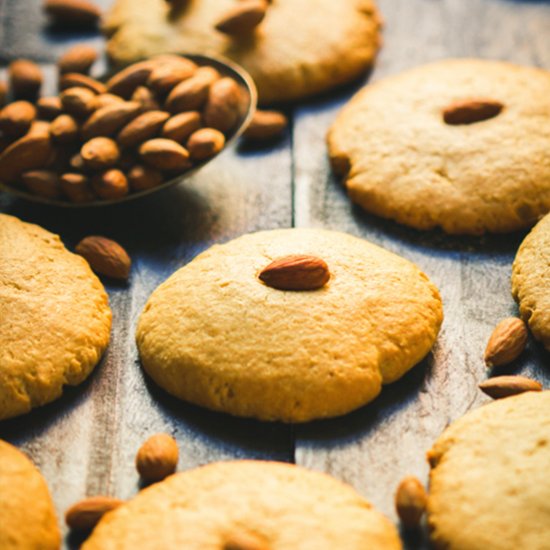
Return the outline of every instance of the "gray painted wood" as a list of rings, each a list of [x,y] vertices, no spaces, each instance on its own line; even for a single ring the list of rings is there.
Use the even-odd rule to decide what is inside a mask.
[[[522,235],[473,239],[449,238],[437,232],[421,233],[369,216],[350,204],[340,183],[329,173],[324,136],[339,109],[363,83],[359,83],[332,94],[297,106],[291,111],[293,123],[288,136],[272,148],[262,151],[232,148],[190,180],[150,199],[110,208],[78,213],[32,205],[0,195],[0,209],[59,233],[69,248],[87,234],[102,234],[123,243],[133,258],[132,276],[128,285],[106,284],[114,314],[112,340],[104,360],[83,386],[68,389],[62,399],[23,417],[0,424],[0,436],[24,448],[42,470],[51,487],[60,516],[70,504],[87,494],[107,493],[128,499],[140,489],[132,461],[139,444],[151,433],[164,430],[174,434],[181,448],[180,470],[216,460],[247,457],[292,461],[329,473],[352,484],[394,520],[392,496],[400,477],[411,473],[426,481],[428,469],[424,454],[448,423],[487,400],[477,389],[477,383],[487,375],[482,359],[485,342],[498,319],[518,312],[509,292],[510,266]],[[154,386],[140,370],[134,339],[136,321],[147,298],[160,282],[211,244],[228,240],[245,232],[294,225],[328,227],[364,237],[416,262],[439,285],[445,306],[445,322],[434,352],[400,381],[384,390],[379,400],[343,418],[292,427],[235,419],[178,402]],[[450,56],[475,56],[503,59],[550,68],[550,3],[539,1],[483,0],[378,0],[386,20],[385,46],[369,79],[373,81],[427,61]],[[52,63],[67,46],[82,39],[101,47],[102,41],[98,34],[57,33],[45,26],[39,0],[0,0],[0,62],[26,55],[41,62],[48,77],[46,90],[52,91],[55,73]],[[548,354],[532,341],[525,355],[505,372],[522,372],[549,383]],[[407,537],[408,549],[426,547],[422,537]],[[79,541],[67,540],[67,547],[76,546]]]

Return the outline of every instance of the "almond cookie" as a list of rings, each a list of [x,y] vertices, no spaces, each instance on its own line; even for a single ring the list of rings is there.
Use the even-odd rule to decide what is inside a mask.
[[[106,18],[105,31],[109,35],[108,52],[116,62],[125,64],[155,54],[185,52],[227,57],[242,65],[252,76],[258,88],[262,103],[295,100],[328,90],[358,77],[372,64],[379,46],[379,33],[380,21],[373,0],[316,0],[313,7],[310,0],[275,0],[269,3],[265,18],[253,32],[229,36],[215,29],[215,25],[224,14],[239,3],[234,0],[192,0],[179,9],[164,0],[118,0]]]
[[[0,440],[0,494],[1,510],[0,533],[0,549],[5,550],[27,550],[31,549],[50,550],[59,550],[61,542],[61,538],[54,507],[45,480],[37,469],[25,455],[7,442]]]
[[[522,318],[527,322],[534,337],[542,342],[545,347],[550,351],[550,215],[547,215],[538,223],[524,240],[517,253],[512,270],[512,293],[518,303]]]
[[[550,72],[501,62],[470,59],[443,60],[417,68],[366,87],[356,95],[338,116],[328,135],[329,152],[334,171],[343,176],[351,199],[369,212],[423,230],[439,227],[451,234],[473,234],[510,232],[531,226],[550,209],[550,163],[547,158],[550,147]]]
[[[382,386],[400,378],[429,352],[436,339],[442,319],[442,305],[437,289],[414,264],[366,241],[346,234],[318,229],[285,229],[248,234],[221,246],[214,246],[175,273],[152,294],[140,318],[137,330],[137,342],[144,370],[164,389],[177,397],[208,408],[240,416],[289,422],[300,422],[345,414],[371,401],[379,394]],[[304,279],[279,270],[277,282],[264,270],[271,262],[290,255],[304,255],[318,260],[307,265],[294,264],[309,278],[310,290],[289,290],[303,287]],[[323,264],[328,267],[329,277],[323,278],[316,269]]]
[[[337,548],[349,550],[398,550],[402,548],[395,527],[350,487],[324,474],[309,471],[291,464],[256,461],[236,461],[216,463],[173,476],[144,490],[127,504],[104,516],[82,548],[86,550],[166,549],[205,550],[333,550]]]
[[[550,477],[547,472],[550,461],[550,391],[526,393],[498,400],[469,413],[446,429],[428,454],[431,467],[428,517],[432,539],[437,549],[456,550],[547,550],[550,546]]]
[[[14,217],[0,214],[0,420],[28,412],[32,408],[60,398],[64,384],[77,385],[87,377],[100,359],[109,341],[111,322],[111,314],[105,290],[84,259],[67,251],[58,237],[36,225],[25,223]]]

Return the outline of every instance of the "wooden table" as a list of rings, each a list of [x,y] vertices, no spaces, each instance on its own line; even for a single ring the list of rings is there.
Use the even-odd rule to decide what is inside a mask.
[[[85,385],[67,389],[63,398],[28,415],[0,424],[0,436],[26,450],[48,479],[60,517],[69,505],[86,495],[105,493],[128,499],[140,489],[133,459],[141,442],[152,433],[166,430],[175,436],[181,448],[180,471],[213,461],[242,458],[283,460],[327,472],[351,484],[394,520],[393,494],[400,477],[411,473],[427,481],[426,451],[448,423],[488,400],[476,387],[487,375],[482,356],[489,333],[501,318],[518,313],[510,292],[511,262],[523,235],[479,238],[450,238],[438,232],[421,233],[368,215],[350,204],[342,187],[329,172],[324,135],[339,109],[360,86],[355,86],[289,109],[291,124],[287,136],[270,150],[231,149],[191,180],[146,200],[110,208],[70,211],[37,206],[0,195],[0,210],[59,233],[69,248],[87,234],[102,234],[123,243],[134,260],[129,286],[107,285],[114,316],[111,344],[104,359]],[[143,305],[157,285],[207,247],[251,231],[292,226],[328,227],[366,238],[416,262],[441,289],[446,318],[434,352],[399,382],[388,387],[374,403],[342,418],[294,426],[260,423],[209,412],[177,401],[156,388],[141,372],[134,340],[135,325]],[[370,80],[375,80],[428,61],[455,56],[495,58],[550,68],[550,3],[542,0],[378,0],[386,21],[384,46]],[[84,39],[101,47],[102,39],[97,35],[58,34],[47,30],[38,0],[0,0],[0,59],[4,64],[22,55],[40,61],[53,83],[53,62],[68,45]],[[520,372],[550,384],[548,354],[532,340],[520,361],[504,372]],[[407,539],[408,549],[427,547],[423,535]],[[69,537],[66,548],[76,545]]]

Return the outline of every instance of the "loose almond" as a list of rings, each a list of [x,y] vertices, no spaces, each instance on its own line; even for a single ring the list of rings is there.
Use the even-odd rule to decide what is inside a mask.
[[[77,139],[79,132],[79,127],[77,122],[71,115],[62,114],[52,121],[50,128],[50,135],[55,144],[62,145],[68,145],[73,143]]]
[[[479,388],[485,393],[494,399],[498,399],[530,391],[542,391],[542,386],[539,382],[526,377],[515,375],[509,376],[500,376],[491,378],[479,384]]]
[[[225,13],[214,26],[217,30],[226,34],[237,36],[249,34],[260,24],[265,17],[268,6],[266,0],[242,0]]]
[[[398,486],[395,497],[395,504],[397,513],[402,523],[405,528],[414,528],[418,526],[426,508],[427,500],[427,495],[422,483],[416,478],[412,476],[403,479]]]
[[[271,550],[270,546],[265,539],[254,533],[240,529],[236,529],[226,535],[223,550]]]
[[[87,27],[97,25],[101,15],[100,9],[94,4],[86,0],[44,0],[43,6],[45,11],[49,16],[54,24],[70,28],[77,26]]]
[[[30,103],[26,101],[16,101],[5,106],[0,112],[0,131],[11,137],[18,137],[23,135],[28,132],[37,114],[36,108]]]
[[[106,93],[106,86],[102,83],[86,75],[78,73],[68,73],[60,76],[59,83],[59,89],[62,91],[69,88],[76,87],[82,87],[90,90],[99,95],[100,94]]]
[[[178,462],[179,452],[177,444],[174,438],[167,434],[163,433],[152,435],[140,448],[136,456],[136,467],[143,480],[147,482],[154,482],[159,481],[174,473]]]
[[[103,137],[98,137],[90,140],[83,145],[80,151],[80,154],[86,167],[95,170],[99,170],[108,168],[116,164],[120,157],[120,151],[115,141],[109,138]]]
[[[161,172],[152,168],[146,166],[136,165],[131,168],[128,172],[128,179],[131,190],[136,192],[154,188],[162,184],[164,180],[163,176]]]
[[[323,287],[328,281],[330,277],[329,268],[325,261],[318,257],[306,255],[290,255],[276,259],[260,271],[259,275],[259,279],[269,286],[281,290],[314,290]]]
[[[82,135],[85,140],[100,136],[110,136],[114,134],[134,117],[139,110],[139,104],[131,102],[124,102],[119,104],[116,103],[102,108],[95,111],[85,123],[82,129]]]
[[[482,98],[473,98],[455,102],[443,109],[443,118],[446,123],[450,125],[459,125],[470,124],[496,117],[502,110],[505,106],[500,102],[495,100]]]
[[[0,154],[0,178],[3,183],[12,183],[16,182],[21,174],[28,171],[42,168],[46,166],[53,152],[49,136],[32,134],[24,136],[11,144]]]
[[[180,113],[170,118],[165,124],[162,130],[162,137],[173,140],[181,144],[185,143],[191,134],[201,127],[201,114],[197,111],[190,111],[188,112]]]
[[[241,90],[238,84],[231,78],[225,77],[213,83],[210,87],[207,102],[204,109],[204,121],[206,126],[217,129],[225,133],[229,132],[237,123],[239,118],[241,105]]]
[[[131,260],[124,248],[114,241],[100,236],[89,236],[80,241],[75,249],[76,253],[85,258],[94,272],[116,279],[125,280],[129,277],[131,266]]]
[[[37,195],[46,198],[56,198],[60,196],[60,192],[61,190],[58,176],[55,172],[46,170],[36,170],[23,173],[21,177],[25,186],[32,192]]]
[[[153,62],[149,61],[143,61],[129,66],[114,75],[106,84],[108,92],[122,97],[126,99],[131,97],[136,88],[146,83],[152,71],[155,66]]]
[[[33,99],[37,96],[42,85],[43,79],[42,72],[39,66],[35,63],[29,60],[24,59],[20,59],[11,63],[8,70],[11,89],[15,97],[22,98]]]
[[[129,191],[128,181],[124,173],[117,169],[110,169],[98,174],[92,178],[92,188],[96,195],[105,200],[113,200],[121,198],[127,195]]]
[[[66,524],[70,529],[80,531],[88,531],[94,528],[99,521],[106,513],[119,507],[124,501],[112,497],[104,496],[96,496],[87,498],[76,503],[67,510],[65,517]]]
[[[60,97],[63,108],[67,113],[77,118],[86,118],[96,109],[96,94],[92,91],[83,87],[72,87],[61,92]]]
[[[526,345],[528,337],[528,332],[525,323],[519,318],[511,317],[503,320],[496,326],[488,342],[485,352],[485,362],[488,367],[502,366],[512,362],[521,354]]]
[[[186,111],[193,111],[201,108],[207,99],[210,86],[219,78],[219,72],[210,67],[200,67],[193,76],[183,81],[174,88],[167,97],[165,105],[166,109],[173,113],[178,113]]]
[[[77,173],[65,173],[60,178],[60,185],[63,193],[72,203],[85,203],[93,201],[95,197],[90,188],[88,179],[85,175]]]
[[[57,96],[50,97],[43,97],[39,99],[36,104],[37,109],[39,118],[45,120],[53,120],[62,113],[62,106],[60,98]]]
[[[198,130],[191,135],[187,142],[187,149],[192,159],[196,161],[202,161],[212,157],[219,153],[223,148],[225,144],[225,137],[223,133],[213,128],[204,128]]]
[[[78,73],[87,74],[94,63],[97,59],[98,55],[96,49],[86,44],[78,44],[68,49],[59,59],[57,64],[60,74],[69,73]]]
[[[153,138],[159,133],[163,126],[170,116],[169,113],[161,111],[149,111],[140,115],[127,124],[120,132],[117,137],[117,141],[121,147],[129,148],[134,147],[149,139]]]
[[[139,150],[140,155],[144,162],[150,166],[159,170],[168,171],[182,171],[190,167],[189,152],[183,147],[174,141],[162,138],[157,138],[145,142],[141,146]]]
[[[261,142],[266,141],[280,137],[285,130],[288,124],[288,120],[284,114],[276,111],[265,111],[257,110],[254,115],[248,127],[243,134],[243,137],[250,142]]]

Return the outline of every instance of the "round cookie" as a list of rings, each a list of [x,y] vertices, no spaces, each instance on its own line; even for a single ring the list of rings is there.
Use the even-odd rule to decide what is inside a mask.
[[[187,550],[231,550],[235,549],[280,550],[331,550],[338,548],[349,550],[398,550],[402,548],[395,527],[350,487],[324,474],[309,471],[291,464],[256,461],[236,461],[215,463],[190,471],[174,475],[142,492],[128,503],[104,517],[83,546],[83,550],[167,549],[180,548]]]
[[[308,0],[272,0],[265,18],[252,36],[229,37],[215,30],[214,25],[227,10],[235,6],[236,0],[193,0],[174,16],[170,16],[169,3],[164,0],[117,0],[105,23],[105,31],[109,35],[108,54],[118,63],[128,63],[154,54],[167,53],[196,53],[230,58],[244,67],[256,82],[261,103],[295,100],[328,90],[359,77],[373,62],[379,46],[380,20],[373,0],[315,0],[315,6]]]
[[[111,322],[111,313],[104,288],[83,258],[67,251],[58,237],[36,225],[25,223],[14,217],[0,214],[0,420],[28,412],[32,408],[49,402],[59,397],[65,384],[77,385],[87,377],[100,359],[109,341]]]
[[[540,221],[525,239],[517,252],[512,271],[512,293],[518,303],[522,318],[527,322],[534,337],[542,342],[545,347],[550,351],[550,215],[547,215]]]
[[[7,442],[0,440],[0,493],[1,511],[0,532],[0,549],[5,550],[56,550],[60,548],[61,538],[54,507],[45,481],[39,471],[25,455]]]
[[[519,549],[548,550],[550,541],[550,477],[547,472],[550,461],[550,391],[531,392],[498,400],[469,413],[446,429],[428,454],[431,467],[428,517],[432,540],[437,548],[449,550],[514,550]]]
[[[221,246],[214,246],[175,273],[153,293],[145,307],[138,324],[137,341],[143,367],[159,386],[177,397],[208,408],[240,416],[289,422],[300,422],[345,414],[373,400],[379,394],[382,385],[395,381],[422,359],[434,345],[442,319],[442,304],[437,289],[414,264],[366,241],[346,234],[318,229],[285,229],[248,234]],[[294,254],[318,256],[327,263],[331,274],[328,284],[321,289],[308,291],[283,291],[264,285],[257,276],[274,259]]]
[[[350,198],[369,212],[423,230],[439,227],[451,234],[473,234],[510,232],[533,225],[540,216],[550,210],[550,72],[501,62],[470,59],[443,60],[416,68],[368,86],[358,93],[339,114],[328,135],[329,152],[334,171],[344,177]],[[489,100],[503,104],[502,112],[492,118],[468,124],[447,124],[442,115],[449,107],[473,99]]]

